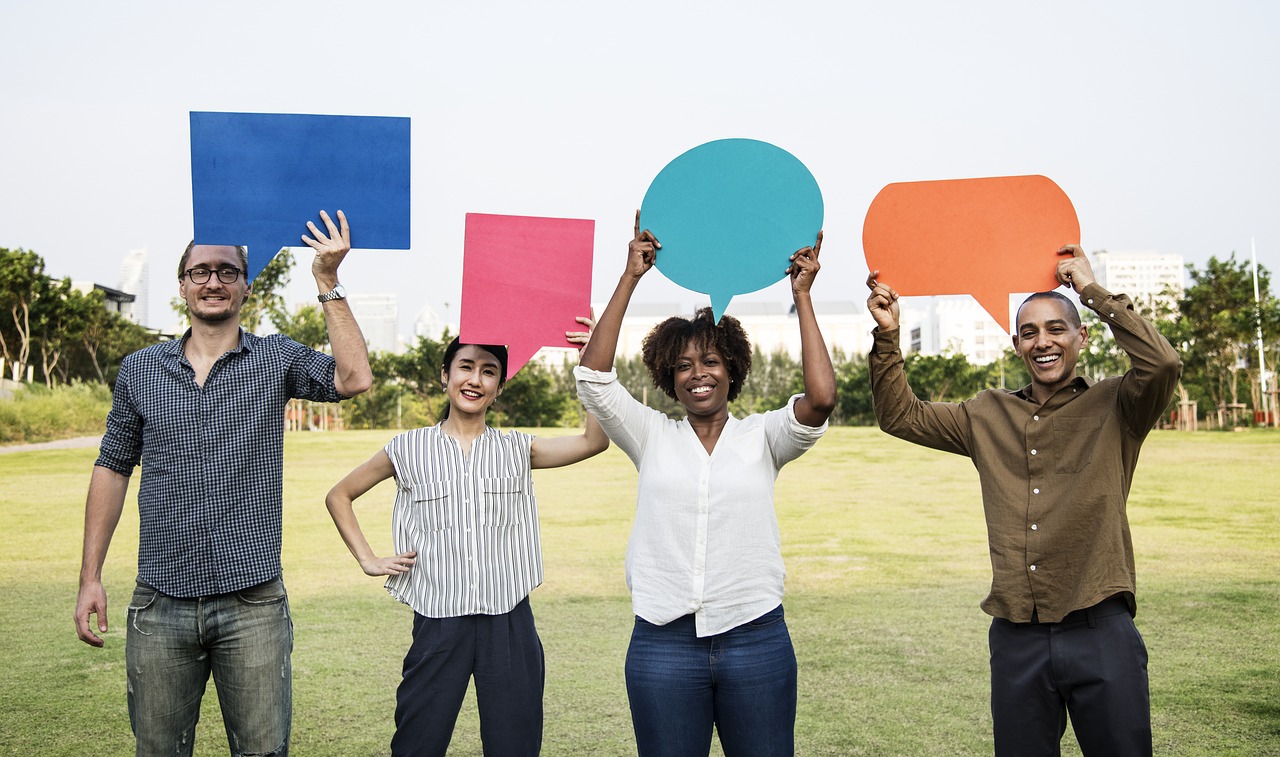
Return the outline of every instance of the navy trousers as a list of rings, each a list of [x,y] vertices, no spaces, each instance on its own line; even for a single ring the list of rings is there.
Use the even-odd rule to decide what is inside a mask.
[[[1150,757],[1152,748],[1146,648],[1123,598],[1117,595],[1093,607],[1071,613],[1060,623],[1014,623],[996,618],[990,628],[992,699],[996,757],[1058,757],[1068,714],[1084,757],[1123,756]]]
[[[543,727],[543,697],[545,674],[543,651],[527,596],[510,612],[499,616],[477,615],[438,619],[415,614],[411,647],[405,658],[402,681],[397,691],[396,730],[391,743],[393,756],[445,756],[470,679],[474,676],[484,755],[508,757],[533,756],[540,752]]]

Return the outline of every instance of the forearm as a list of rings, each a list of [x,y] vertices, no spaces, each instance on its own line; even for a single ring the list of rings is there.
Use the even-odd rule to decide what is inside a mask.
[[[335,361],[334,384],[339,393],[346,397],[352,397],[368,390],[372,383],[372,374],[369,362],[367,344],[346,300],[338,299],[324,303],[323,307],[330,344]]]
[[[794,298],[800,329],[803,378],[805,392],[803,402],[814,423],[800,417],[801,422],[811,426],[820,426],[834,409],[836,402],[836,382],[831,358],[818,324],[810,295],[806,292],[796,292]]]
[[[101,466],[95,466],[92,473],[88,496],[86,500],[85,521],[80,583],[100,583],[102,570],[112,537],[121,517],[129,480],[127,476]]]
[[[326,498],[326,507],[342,539],[353,556],[362,567],[369,561],[376,557],[360,526],[354,511],[352,497],[332,490]]]
[[[590,340],[580,356],[580,364],[593,370],[608,371],[612,369],[622,322],[630,300],[640,279],[628,272],[623,274],[604,312],[597,321]]]

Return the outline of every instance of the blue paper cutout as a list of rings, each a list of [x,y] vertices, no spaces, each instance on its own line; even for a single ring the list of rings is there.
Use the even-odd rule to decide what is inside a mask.
[[[301,239],[309,219],[324,233],[328,233],[318,213],[325,209],[337,225],[336,210],[342,209],[350,222],[353,248],[404,249],[410,248],[410,118],[209,112],[190,112],[194,237],[198,244],[243,245],[248,247],[250,281],[259,273],[281,248],[305,246]]]
[[[792,252],[813,244],[822,227],[824,208],[820,189],[808,169],[791,154],[769,143],[747,139],[723,139],[700,145],[675,158],[653,179],[641,206],[641,227],[649,229],[661,243],[655,264],[669,279],[688,289],[709,295],[717,323],[734,295],[759,290],[784,278]]]

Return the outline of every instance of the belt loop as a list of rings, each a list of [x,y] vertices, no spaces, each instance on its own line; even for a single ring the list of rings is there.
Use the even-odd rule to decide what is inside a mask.
[[[1088,627],[1092,629],[1096,628],[1095,609],[1097,605],[1085,608],[1085,613],[1087,621]]]

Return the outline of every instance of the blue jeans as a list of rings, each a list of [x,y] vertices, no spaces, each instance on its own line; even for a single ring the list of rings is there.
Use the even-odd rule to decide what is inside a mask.
[[[669,755],[679,757],[709,753],[714,726],[726,757],[794,755],[794,730],[797,696],[797,663],[781,605],[762,616],[719,635],[697,638],[694,616],[685,616],[660,627],[637,617],[625,663],[626,683],[640,757]]]
[[[138,755],[191,755],[202,695],[212,672],[232,755],[287,755],[291,720],[291,654],[294,634],[283,582],[278,578],[234,593],[193,598],[173,598],[139,582],[128,608],[126,647],[129,713]]]

